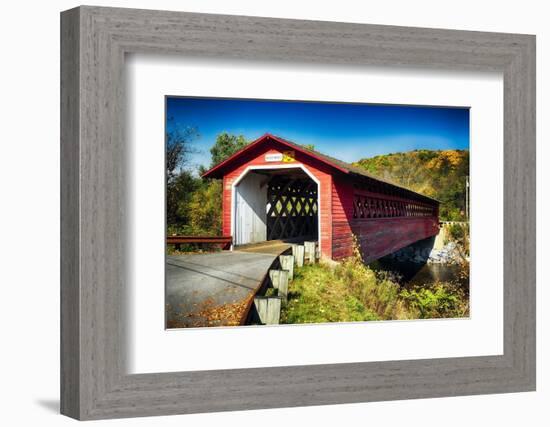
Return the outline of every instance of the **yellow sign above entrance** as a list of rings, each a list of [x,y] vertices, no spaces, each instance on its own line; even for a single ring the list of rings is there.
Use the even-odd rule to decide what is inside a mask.
[[[282,162],[287,163],[294,162],[295,160],[295,151],[293,150],[289,151],[283,151],[283,157]]]

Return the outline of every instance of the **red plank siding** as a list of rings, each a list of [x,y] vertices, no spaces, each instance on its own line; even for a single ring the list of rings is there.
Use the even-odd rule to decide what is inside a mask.
[[[333,217],[332,230],[333,234],[332,245],[332,255],[333,259],[341,259],[352,255],[353,249],[353,242],[351,224],[353,217],[353,197],[354,191],[353,186],[350,181],[342,177],[335,177],[333,183],[332,191],[333,213]]]
[[[222,210],[222,234],[225,236],[231,236],[231,180],[224,176],[223,179],[223,187]]]
[[[352,231],[357,237],[363,260],[367,263],[398,250],[420,240],[436,235],[439,230],[438,217],[406,217],[404,218],[386,218],[364,219],[354,219],[351,224]]]
[[[378,218],[353,218],[355,194],[376,196],[388,200],[406,201],[407,199],[385,195],[373,192],[359,191],[355,189],[351,180],[344,177],[335,177],[332,190],[333,210],[333,222],[332,257],[336,260],[351,256],[353,252],[353,235],[355,235],[363,258],[367,263],[386,255],[420,240],[436,235],[439,229],[437,216],[429,217],[400,217]]]

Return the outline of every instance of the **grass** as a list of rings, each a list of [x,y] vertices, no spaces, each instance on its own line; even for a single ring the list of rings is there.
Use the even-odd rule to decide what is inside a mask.
[[[219,244],[181,244],[180,248],[181,249],[177,250],[174,245],[166,245],[166,255],[177,255],[198,254],[207,253],[218,252],[222,250]]]
[[[295,276],[289,287],[289,300],[282,308],[281,323],[290,324],[386,320],[467,317],[469,313],[469,304],[468,297],[459,285],[451,283],[438,283],[405,289],[390,280],[388,275],[376,273],[362,263],[358,257],[352,257],[342,262],[336,267],[320,264],[307,265],[295,271]]]

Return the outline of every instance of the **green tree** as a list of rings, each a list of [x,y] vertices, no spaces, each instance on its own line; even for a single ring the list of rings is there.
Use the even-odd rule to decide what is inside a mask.
[[[189,205],[189,224],[194,232],[205,235],[216,235],[221,234],[222,189],[222,185],[221,180],[205,180],[190,197]]]
[[[189,204],[194,193],[201,186],[201,180],[193,176],[192,172],[186,169],[182,169],[171,179],[167,182],[166,191],[166,219],[169,233],[182,234],[188,234],[191,230],[186,229],[189,223],[189,216],[190,208]]]
[[[243,135],[235,136],[237,135],[232,135],[226,132],[223,132],[217,136],[216,140],[214,144],[210,149],[211,157],[211,167],[212,167],[220,163],[239,150],[246,146],[248,142]]]

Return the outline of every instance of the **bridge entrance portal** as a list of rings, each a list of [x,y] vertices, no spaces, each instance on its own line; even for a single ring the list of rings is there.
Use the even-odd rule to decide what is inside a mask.
[[[294,241],[317,240],[318,236],[319,222],[318,185],[302,168],[289,168],[252,170],[245,175],[235,187],[234,233],[236,245],[241,245],[273,240]]]

